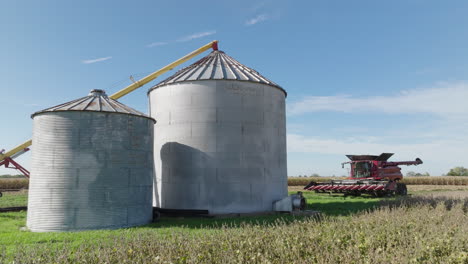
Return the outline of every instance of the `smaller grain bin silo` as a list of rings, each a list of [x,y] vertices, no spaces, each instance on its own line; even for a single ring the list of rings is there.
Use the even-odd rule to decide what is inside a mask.
[[[153,135],[153,127],[155,120],[110,98],[101,90],[92,90],[88,96],[34,113],[33,117],[33,133],[32,168],[28,203],[27,226],[33,232],[54,231],[71,231],[95,229],[128,227],[149,223],[152,219]]]

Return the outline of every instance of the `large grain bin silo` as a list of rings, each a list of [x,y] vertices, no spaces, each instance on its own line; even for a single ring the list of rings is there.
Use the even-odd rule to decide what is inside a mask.
[[[32,167],[28,203],[27,226],[31,231],[69,231],[93,229],[126,227],[149,223],[152,219],[153,135],[153,128],[155,120],[110,98],[101,90],[92,90],[88,96],[60,105],[37,112],[33,114],[33,138]]]
[[[286,132],[285,123],[285,102],[286,92],[278,85],[264,77],[254,70],[243,65],[221,51],[214,51],[207,56],[180,71],[153,87],[148,91],[151,116],[157,118],[158,122],[155,126],[155,138],[154,155],[155,161],[154,206],[171,209],[206,209],[213,214],[259,212],[272,210],[274,202],[287,196]]]

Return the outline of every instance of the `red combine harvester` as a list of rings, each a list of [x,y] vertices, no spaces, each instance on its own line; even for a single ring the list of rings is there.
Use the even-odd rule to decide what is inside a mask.
[[[304,187],[305,190],[314,191],[318,193],[341,193],[348,195],[358,196],[362,194],[368,194],[379,197],[393,195],[407,195],[407,189],[405,184],[399,182],[403,177],[399,165],[418,165],[424,163],[418,158],[414,161],[401,161],[393,162],[387,161],[394,153],[383,153],[379,156],[369,155],[346,155],[351,161],[342,163],[342,168],[346,164],[351,164],[350,177],[344,180],[333,180],[330,182],[316,182],[312,181],[308,185]]]

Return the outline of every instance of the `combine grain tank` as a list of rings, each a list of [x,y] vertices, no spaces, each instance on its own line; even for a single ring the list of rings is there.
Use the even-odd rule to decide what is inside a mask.
[[[32,152],[32,168],[28,204],[27,227],[33,231],[67,231],[135,226],[149,223],[152,219],[152,200],[153,152],[152,147],[154,119],[148,117],[141,113],[107,97],[103,90],[93,90],[88,96],[32,114],[34,148]]]
[[[285,123],[285,102],[286,92],[278,85],[264,77],[254,70],[243,65],[223,52],[215,50],[207,56],[180,71],[153,87],[148,91],[151,116],[157,118],[158,122],[155,126],[155,169],[156,177],[153,203],[159,207],[171,209],[206,209],[212,214],[272,211],[274,202],[287,196],[286,134]]]

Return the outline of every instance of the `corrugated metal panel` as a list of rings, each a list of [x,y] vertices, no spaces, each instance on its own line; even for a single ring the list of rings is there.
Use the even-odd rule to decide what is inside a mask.
[[[270,85],[256,82],[235,81],[220,79],[218,80],[200,80],[160,86],[149,93],[151,115],[160,118],[155,126],[154,155],[155,171],[154,204],[165,208],[180,209],[205,209],[214,214],[273,211],[273,202],[280,200],[287,196],[287,187],[285,94],[280,90]],[[253,78],[253,76],[233,70],[241,78]],[[202,75],[204,68],[200,66],[198,74]],[[210,65],[205,68],[210,71]],[[211,71],[216,76],[217,72]]]
[[[156,85],[152,87],[149,91],[165,85],[181,82],[204,80],[230,80],[245,81],[270,85],[280,89],[286,94],[286,91],[281,86],[266,78],[256,71],[246,66],[224,53],[224,52],[215,50],[205,57],[191,65],[178,71],[178,72]]]
[[[48,112],[69,111],[83,111],[102,112],[119,113],[151,118],[146,115],[119,102],[110,98],[106,94],[104,90],[94,89],[86,96],[69,102],[45,109],[34,113],[31,117],[39,114]]]
[[[146,117],[127,114],[87,111],[60,111],[41,112],[33,117],[33,132],[32,167],[28,203],[27,226],[34,232],[57,231],[71,231],[107,228],[118,228],[146,224],[152,221],[152,210],[153,144],[153,120]]]

